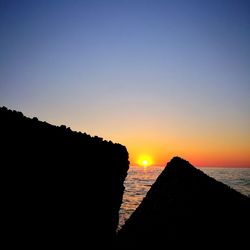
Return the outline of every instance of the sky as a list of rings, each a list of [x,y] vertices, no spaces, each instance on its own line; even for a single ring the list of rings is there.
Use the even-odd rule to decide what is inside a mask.
[[[125,145],[128,149],[131,165],[135,165],[142,155],[148,156],[154,165],[165,165],[174,156],[178,155],[198,166],[250,167],[250,1],[238,0],[214,0],[208,1],[182,0],[112,0],[81,0],[0,0],[0,105],[23,112],[25,116],[35,117],[56,125],[64,124],[73,130],[80,131]]]

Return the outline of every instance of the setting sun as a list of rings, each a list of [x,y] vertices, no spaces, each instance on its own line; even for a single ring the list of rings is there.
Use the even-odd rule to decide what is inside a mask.
[[[148,155],[141,155],[138,159],[137,164],[140,166],[147,167],[152,165],[153,163],[152,157]]]

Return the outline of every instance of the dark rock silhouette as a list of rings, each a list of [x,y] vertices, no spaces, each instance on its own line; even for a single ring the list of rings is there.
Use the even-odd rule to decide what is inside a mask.
[[[98,137],[92,137],[84,133],[75,132],[63,125],[59,127],[40,121],[36,118],[31,119],[24,116],[21,112],[11,111],[3,106],[0,110],[1,166],[3,183],[1,204],[2,216],[1,224],[4,232],[1,237],[8,242],[9,249],[13,246],[22,246],[35,248],[42,247],[65,247],[69,249],[81,248],[94,249],[105,249],[112,246],[119,217],[119,212],[124,188],[123,183],[129,166],[127,150],[124,146],[105,141]]]
[[[240,247],[249,245],[250,199],[238,192],[208,176],[194,167],[188,162],[180,158],[176,157],[169,162],[164,170],[153,185],[140,205],[127,221],[118,234],[118,241],[117,245],[119,249],[172,249],[180,246],[185,248],[196,247],[200,249],[206,249],[207,246],[215,247],[222,246],[237,246],[237,249],[244,249]]]

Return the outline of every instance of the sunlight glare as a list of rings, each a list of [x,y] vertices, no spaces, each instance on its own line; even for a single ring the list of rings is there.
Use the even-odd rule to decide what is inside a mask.
[[[141,155],[138,159],[137,163],[138,163],[139,166],[146,167],[151,166],[153,162],[152,157],[148,155]]]

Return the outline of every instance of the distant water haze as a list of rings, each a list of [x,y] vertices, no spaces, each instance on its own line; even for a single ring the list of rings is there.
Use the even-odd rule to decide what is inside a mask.
[[[120,215],[119,228],[122,226],[141,202],[150,188],[162,171],[163,171],[164,167],[160,166],[142,167],[135,166],[131,166],[124,184],[125,186],[125,191],[123,197],[123,202],[120,211]],[[221,182],[250,197],[250,168],[223,168],[207,167],[205,168],[200,168],[203,172]]]

